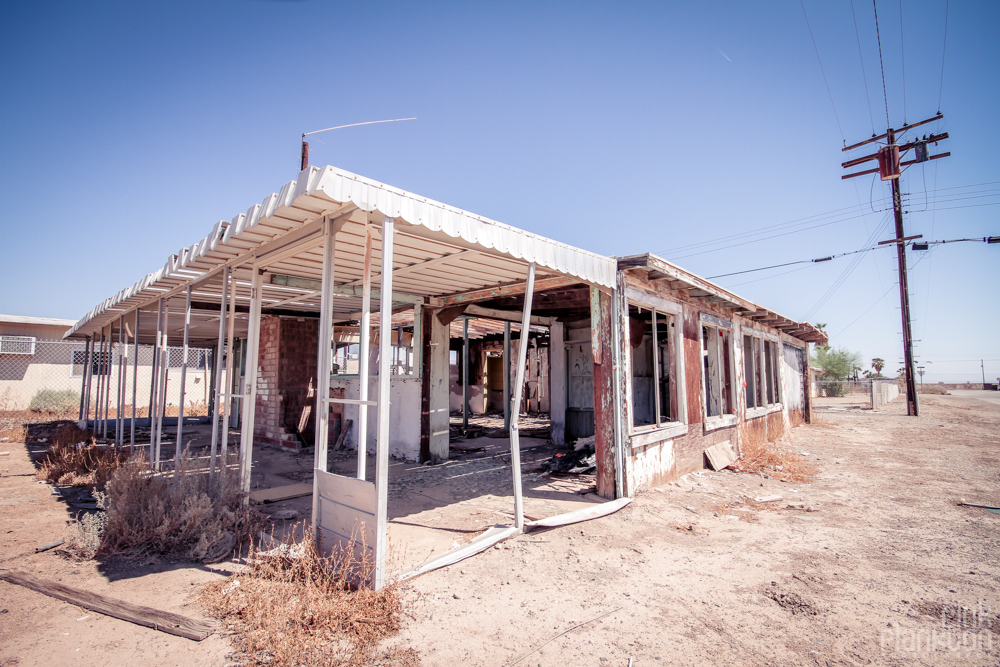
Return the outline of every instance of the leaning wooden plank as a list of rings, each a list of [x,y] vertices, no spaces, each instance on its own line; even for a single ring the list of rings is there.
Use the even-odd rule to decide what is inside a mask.
[[[0,579],[79,606],[85,609],[154,629],[170,634],[198,641],[203,640],[214,632],[215,628],[212,623],[198,620],[172,613],[130,603],[32,576],[28,573],[13,571],[2,571],[0,575]]]
[[[516,527],[510,526],[495,525],[481,535],[466,544],[451,550],[434,559],[423,564],[400,572],[393,576],[394,581],[403,581],[458,562],[477,554],[506,539],[520,532]]]
[[[626,497],[558,515],[538,520],[526,522],[526,528],[547,527],[556,527],[580,522],[602,517],[618,511],[628,505],[633,499]]]
[[[735,462],[736,456],[728,441],[713,446],[704,451],[713,470],[721,470],[727,466]]]
[[[341,432],[335,443],[334,450],[339,450],[344,447],[351,428],[353,424],[353,420],[347,419],[341,429]]]
[[[313,485],[310,481],[309,483],[298,483],[254,491],[249,494],[250,501],[265,504],[305,496],[311,495],[313,491]]]

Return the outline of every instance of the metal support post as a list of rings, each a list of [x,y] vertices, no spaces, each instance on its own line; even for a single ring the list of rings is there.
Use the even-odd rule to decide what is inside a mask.
[[[185,401],[186,397],[186,376],[189,352],[189,343],[191,312],[191,285],[187,286],[183,339],[182,361],[179,396],[179,407],[175,451],[175,471],[179,469],[181,452],[183,445],[182,437]]]
[[[511,396],[510,375],[511,363],[510,365],[511,345],[511,329],[510,322],[504,322],[504,328],[503,351],[503,366],[504,370],[503,381],[504,424],[504,431],[509,433],[510,428],[511,408],[510,402]]]
[[[363,271],[363,283],[361,313],[361,318],[359,324],[359,400],[363,402],[358,407],[358,444],[357,479],[364,480],[366,476],[368,424],[369,407],[363,403],[368,401],[369,395],[370,372],[369,363],[371,332],[371,297],[372,287],[371,272],[372,250],[372,235],[370,227],[366,224],[365,233],[365,247]]]
[[[514,395],[511,401],[510,409],[511,413],[510,435],[511,449],[511,463],[513,478],[513,485],[515,504],[515,528],[522,529],[524,524],[520,466],[520,447],[518,429],[519,409],[524,381],[524,375],[526,362],[527,346],[530,330],[531,308],[535,278],[535,263],[531,262],[529,266],[524,302],[521,328],[519,340],[518,362]]]
[[[135,327],[133,331],[133,361],[132,404],[130,428],[130,446],[134,448],[135,442],[135,438],[137,407],[137,389],[139,354],[139,342],[138,338],[140,317],[140,311],[137,307],[135,314]]]
[[[463,427],[468,428],[469,412],[469,363],[470,359],[469,342],[469,320],[466,316],[463,320],[463,360],[462,365],[463,415]]]
[[[379,331],[379,365],[377,415],[376,477],[375,484],[376,490],[375,581],[375,588],[380,589],[386,581],[385,563],[387,534],[388,476],[388,460],[390,441],[390,387],[392,288],[394,219],[386,217],[382,223],[382,262]]]
[[[226,330],[226,317],[227,301],[231,268],[226,266],[222,281],[219,329],[216,352],[213,362],[213,376],[214,382],[212,391],[215,397],[212,415],[212,432],[210,450],[210,475],[214,476],[216,469],[216,460],[218,451],[220,412],[223,400],[228,401],[228,396],[223,398],[221,389],[222,385],[221,363],[223,355]],[[230,348],[227,366],[227,375],[232,364],[232,351]],[[223,428],[228,430],[228,424],[223,423]]]
[[[250,309],[248,327],[246,382],[247,383],[243,405],[243,417],[241,430],[240,469],[241,487],[244,493],[249,495],[251,480],[255,408],[257,388],[260,325],[262,301],[263,271],[254,264],[253,269]],[[245,507],[249,501],[249,496],[245,495],[243,500]]]
[[[87,336],[83,361],[83,368],[81,374],[81,390],[78,425],[84,421],[85,417],[85,406],[89,414],[89,405],[87,402],[87,381],[88,375],[87,370],[91,347],[91,337]],[[86,428],[86,424],[82,424],[81,428]]]
[[[221,453],[222,465],[226,467],[228,460],[228,448],[231,413],[234,404],[230,394],[238,391],[239,373],[239,366],[242,356],[242,348],[239,354],[236,353],[234,336],[235,322],[236,290],[236,279],[229,270],[229,313],[227,325],[227,346],[226,381],[228,388],[225,397],[225,403],[223,412]]]
[[[329,432],[331,353],[332,327],[332,305],[334,289],[335,259],[335,237],[332,223],[328,219],[324,221],[324,239],[322,273],[320,316],[318,338],[316,381],[316,404],[315,427],[314,468],[327,473]],[[319,495],[314,493],[314,517],[317,516],[316,505]]]

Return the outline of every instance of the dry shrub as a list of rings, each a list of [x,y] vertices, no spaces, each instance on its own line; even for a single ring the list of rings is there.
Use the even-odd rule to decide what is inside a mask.
[[[742,472],[766,474],[777,479],[789,482],[809,482],[817,469],[803,460],[801,456],[784,450],[780,442],[769,442],[760,431],[741,428],[741,456],[735,465]]]
[[[128,449],[116,450],[113,446],[97,445],[88,431],[81,429],[74,424],[61,424],[52,437],[52,443],[40,462],[37,474],[38,479],[65,485],[86,487],[92,491],[103,491],[112,474],[132,455]]]
[[[363,544],[351,543],[327,557],[321,554],[311,529],[304,525],[292,531],[293,535],[300,531],[305,535],[299,543],[290,538],[271,551],[257,552],[251,547],[248,570],[205,587],[199,595],[210,613],[226,623],[244,664],[292,667],[303,665],[366,665],[389,659],[415,665],[415,654],[405,652],[375,656],[379,642],[397,632],[400,626],[401,604],[396,586],[391,583],[378,591],[352,586],[356,581],[370,577],[372,565],[367,559],[355,555],[368,553]]]
[[[244,495],[239,484],[238,472],[227,465],[211,480],[206,470],[190,469],[190,457],[185,452],[176,471],[170,474],[154,474],[145,458],[137,456],[126,460],[113,474],[100,501],[106,515],[95,556],[120,556],[133,559],[155,554],[178,560],[214,560],[223,558],[239,545],[249,542],[264,523],[264,518],[254,509],[243,505]]]

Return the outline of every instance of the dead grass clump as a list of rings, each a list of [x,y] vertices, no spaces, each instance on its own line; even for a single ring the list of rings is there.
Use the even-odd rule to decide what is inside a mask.
[[[950,392],[938,384],[918,384],[918,393],[932,395],[950,395]]]
[[[86,487],[92,491],[103,491],[112,474],[132,455],[128,449],[116,450],[113,446],[97,445],[88,431],[81,429],[74,424],[64,424],[59,426],[52,437],[52,442],[40,463],[36,474],[38,479],[64,485]]]
[[[364,545],[352,543],[326,557],[321,554],[311,529],[302,525],[303,540],[297,543],[291,538],[272,551],[258,552],[251,548],[248,570],[207,586],[199,594],[211,614],[226,623],[244,664],[295,667],[302,665],[366,665],[387,657],[375,655],[379,642],[397,632],[400,626],[401,604],[396,586],[391,583],[378,591],[354,587],[355,583],[370,577],[373,565],[365,558],[354,555],[369,553]],[[404,662],[415,663],[413,654],[406,654]]]
[[[803,460],[799,455],[784,450],[779,442],[769,442],[763,434],[747,429],[741,429],[741,456],[735,464],[740,471],[767,475],[777,479],[789,482],[809,482],[817,469]]]
[[[101,529],[95,556],[120,556],[132,559],[152,555],[159,555],[178,560],[221,560],[240,545],[248,543],[264,523],[264,518],[255,509],[243,506],[244,495],[239,485],[238,472],[228,468],[221,470],[212,481],[204,469],[190,469],[190,457],[185,452],[177,470],[170,474],[159,474],[152,471],[144,457],[134,457],[127,460],[115,471],[99,501],[106,513],[106,518]]]

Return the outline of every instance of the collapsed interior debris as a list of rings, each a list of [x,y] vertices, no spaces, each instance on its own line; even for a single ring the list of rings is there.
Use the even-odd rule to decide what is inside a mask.
[[[375,564],[374,586],[386,581],[390,456],[408,470],[454,460],[453,412],[462,438],[486,415],[501,417],[507,453],[488,450],[506,465],[512,499],[508,523],[481,535],[476,544],[487,546],[525,527],[519,419],[524,415],[546,415],[553,448],[591,440],[596,494],[604,499],[628,499],[639,490],[706,466],[706,449],[723,444],[738,452],[743,428],[774,438],[810,417],[807,375],[808,343],[827,341],[822,331],[759,306],[655,256],[606,257],[563,244],[329,166],[307,168],[279,191],[229,221],[219,221],[205,238],[169,257],[165,266],[96,306],[67,333],[68,338],[85,339],[89,358],[82,380],[81,421],[97,405],[98,423],[118,445],[145,445],[157,470],[171,465],[164,455],[166,351],[171,344],[205,351],[210,372],[208,468],[215,470],[235,447],[245,492],[250,492],[256,446],[268,445],[298,453],[313,448],[311,519],[325,546],[355,538],[360,527]],[[112,343],[155,346],[147,384],[138,383],[138,355],[117,355],[120,371],[114,388],[96,370]],[[110,421],[106,406],[113,391],[122,406],[147,391],[152,410],[146,423],[120,409]],[[173,441],[184,444],[183,400]],[[137,441],[136,426],[148,426],[148,442]],[[576,509],[584,519],[599,510]]]

